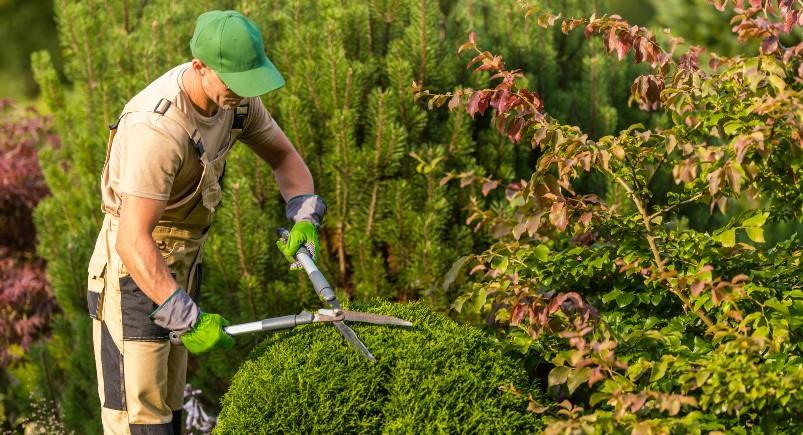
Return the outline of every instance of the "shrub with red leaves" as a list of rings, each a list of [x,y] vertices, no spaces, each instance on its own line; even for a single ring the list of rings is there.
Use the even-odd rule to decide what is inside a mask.
[[[0,368],[19,359],[18,355],[11,351],[13,345],[20,346],[23,350],[47,331],[50,317],[57,308],[53,295],[46,278],[44,261],[35,255],[36,234],[32,216],[35,205],[49,193],[37,157],[37,150],[44,143],[57,144],[58,138],[50,131],[49,118],[41,116],[34,109],[18,110],[10,99],[2,99],[0,103]]]

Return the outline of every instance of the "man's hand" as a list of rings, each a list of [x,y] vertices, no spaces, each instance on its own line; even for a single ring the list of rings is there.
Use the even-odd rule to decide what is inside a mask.
[[[295,255],[303,243],[313,256],[313,261],[317,261],[319,246],[318,231],[316,226],[310,222],[306,221],[298,221],[289,232],[289,236],[286,242],[280,239],[276,241],[277,246],[289,263],[296,263]]]
[[[300,247],[304,244],[313,256],[313,261],[317,261],[319,249],[318,229],[321,224],[326,211],[326,204],[320,196],[313,194],[301,194],[288,200],[285,212],[288,219],[295,223],[291,230],[287,241],[277,240],[277,246],[291,264],[291,269],[301,268],[294,257]]]
[[[181,341],[191,353],[202,353],[217,347],[231,347],[234,343],[233,337],[226,333],[222,327],[230,325],[228,321],[218,314],[211,314],[202,312],[186,292],[178,287],[169,298],[150,314],[150,318],[154,323],[179,335]]]
[[[181,335],[180,339],[189,352],[196,354],[208,351],[216,347],[231,348],[234,343],[234,338],[224,331],[223,327],[230,324],[226,319],[217,314],[212,314],[201,312],[193,329]]]

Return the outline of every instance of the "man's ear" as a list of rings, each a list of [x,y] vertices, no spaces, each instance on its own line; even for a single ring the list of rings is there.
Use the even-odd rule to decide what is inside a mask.
[[[192,68],[197,72],[201,74],[203,74],[204,70],[207,68],[205,64],[199,59],[195,58],[193,58],[191,62],[192,64]]]

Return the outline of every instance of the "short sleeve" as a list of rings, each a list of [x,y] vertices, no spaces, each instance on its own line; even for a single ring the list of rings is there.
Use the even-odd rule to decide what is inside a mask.
[[[130,123],[121,123],[118,135],[122,134],[121,140],[116,144],[121,147],[119,151],[120,158],[119,189],[120,193],[146,198],[160,200],[169,200],[174,179],[181,166],[185,147],[177,141],[175,133],[167,130],[167,126],[161,124],[166,121],[161,117],[155,118],[152,113],[145,119],[135,116],[127,120]]]
[[[249,109],[248,116],[244,125],[243,132],[239,138],[240,141],[249,145],[258,145],[272,141],[275,136],[280,130],[279,126],[267,110],[259,97],[251,97],[249,103]]]

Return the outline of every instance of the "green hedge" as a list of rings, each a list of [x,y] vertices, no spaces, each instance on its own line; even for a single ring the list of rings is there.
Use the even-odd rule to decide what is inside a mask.
[[[316,324],[272,335],[259,345],[234,378],[230,389],[223,399],[223,408],[215,433],[533,433],[540,428],[538,418],[526,411],[526,399],[499,390],[499,386],[513,384],[520,388],[533,390],[518,362],[502,353],[492,338],[478,329],[457,324],[443,315],[434,313],[422,304],[371,303],[352,305],[352,309],[396,316],[415,323],[412,329],[356,324],[350,325],[379,361],[372,363],[361,357],[343,340],[333,326]]]

